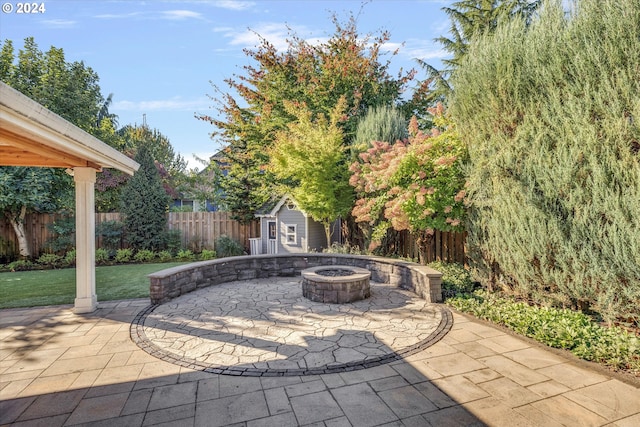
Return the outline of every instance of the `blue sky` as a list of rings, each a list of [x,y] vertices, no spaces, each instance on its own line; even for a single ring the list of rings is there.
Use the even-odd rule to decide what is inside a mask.
[[[374,33],[387,29],[391,35],[387,50],[400,49],[396,56],[387,55],[391,62],[390,70],[417,68],[415,57],[437,65],[445,53],[433,39],[447,33],[449,22],[441,8],[453,2],[445,0],[372,0],[368,2],[346,0],[320,1],[289,0],[285,1],[186,0],[148,1],[44,0],[44,14],[17,14],[18,1],[2,0],[4,12],[0,14],[0,38],[12,40],[17,51],[22,45],[25,37],[32,36],[43,52],[53,45],[64,50],[67,61],[83,61],[99,75],[102,95],[114,94],[111,112],[119,115],[119,125],[142,123],[145,114],[147,124],[168,137],[176,151],[183,155],[191,166],[198,166],[191,154],[206,158],[221,147],[220,142],[211,139],[209,135],[214,129],[211,124],[193,118],[196,113],[215,114],[214,103],[208,96],[215,95],[212,84],[226,89],[223,79],[242,73],[242,67],[251,63],[242,49],[255,47],[258,43],[257,33],[269,40],[277,47],[286,48],[287,26],[300,36],[311,41],[328,39],[335,29],[330,17],[334,12],[344,23],[351,12],[358,16],[359,34]],[[5,11],[7,2],[13,6],[11,13]]]

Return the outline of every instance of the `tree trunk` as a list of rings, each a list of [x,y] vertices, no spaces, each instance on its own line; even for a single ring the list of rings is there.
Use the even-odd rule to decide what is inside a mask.
[[[416,233],[416,244],[418,248],[419,259],[420,264],[425,265],[430,261],[428,258],[428,251],[431,246],[433,241],[434,231],[430,229],[428,230],[421,230]]]
[[[352,247],[358,247],[366,250],[371,240],[365,236],[360,225],[356,223],[352,214],[348,214],[341,222],[342,243]]]
[[[330,226],[331,228],[331,223],[327,222],[324,222],[323,225],[324,225],[326,240],[326,248],[329,249],[331,245],[331,231]]]
[[[26,234],[24,222],[25,222],[26,212],[26,206],[22,206],[20,214],[16,216],[12,215],[10,217],[10,222],[18,239],[20,258],[31,258],[31,252]]]

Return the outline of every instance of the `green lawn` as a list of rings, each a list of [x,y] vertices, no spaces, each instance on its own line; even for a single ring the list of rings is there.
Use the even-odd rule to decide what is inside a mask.
[[[67,304],[73,304],[75,297],[75,268],[55,270],[42,270],[22,272],[12,272],[0,273],[0,308],[30,307],[35,306]],[[136,264],[96,267],[96,288],[98,300],[101,301],[149,297],[149,280],[146,276],[151,273],[179,265],[185,262],[176,262],[174,263],[150,264]]]

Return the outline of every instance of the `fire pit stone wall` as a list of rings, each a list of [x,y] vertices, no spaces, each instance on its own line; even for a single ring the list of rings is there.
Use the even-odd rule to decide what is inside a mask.
[[[304,297],[316,302],[340,304],[353,302],[365,299],[370,296],[370,282],[371,272],[363,268],[348,266],[336,265],[334,266],[327,266],[313,267],[302,271],[302,292]]]
[[[153,304],[160,304],[196,289],[232,281],[281,276],[299,276],[303,270],[313,267],[336,265],[364,268],[371,273],[371,280],[381,283],[388,283],[414,292],[420,297],[430,302],[442,302],[442,293],[441,289],[442,273],[426,266],[401,260],[381,257],[344,254],[307,253],[303,254],[261,255],[229,257],[206,261],[196,262],[163,270],[149,275],[150,281],[150,299]]]

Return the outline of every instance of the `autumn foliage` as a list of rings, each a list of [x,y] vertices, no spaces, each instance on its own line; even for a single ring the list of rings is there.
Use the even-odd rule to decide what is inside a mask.
[[[391,144],[387,142],[373,142],[371,148],[361,153],[359,161],[353,163],[350,168],[352,175],[350,182],[358,196],[352,213],[369,239],[369,250],[375,249],[390,228],[398,231],[408,230],[415,234],[423,257],[435,230],[448,231],[462,231],[465,213],[464,202],[465,195],[462,165],[466,157],[466,150],[460,141],[454,124],[445,114],[441,104],[429,111],[434,115],[435,127],[428,133],[419,130],[415,118],[410,121],[408,139]]]
[[[403,73],[395,77],[389,74],[389,61],[383,60],[386,53],[383,47],[390,39],[390,34],[384,31],[377,35],[372,34],[360,35],[357,30],[357,19],[352,16],[344,24],[334,16],[335,33],[327,40],[317,45],[291,31],[287,40],[287,47],[283,51],[262,37],[255,49],[245,49],[244,53],[252,61],[238,74],[225,80],[229,92],[215,86],[217,115],[198,117],[215,125],[216,131],[211,134],[226,146],[223,152],[227,170],[225,180],[221,181],[227,207],[240,221],[253,221],[255,212],[273,195],[276,179],[267,166],[270,161],[268,153],[275,143],[276,135],[298,119],[285,107],[288,102],[304,103],[312,114],[329,116],[341,99],[345,100],[344,116],[339,125],[343,136],[342,145],[351,145],[359,119],[369,108],[380,105],[389,105],[400,102],[403,90],[413,76],[413,72]]]

